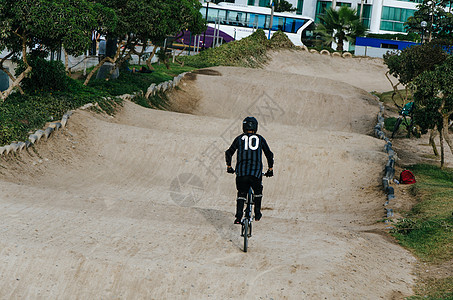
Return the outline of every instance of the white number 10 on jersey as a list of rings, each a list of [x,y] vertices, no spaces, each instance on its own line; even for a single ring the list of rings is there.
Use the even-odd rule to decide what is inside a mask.
[[[249,149],[253,150],[257,150],[259,146],[259,137],[255,135],[249,136],[244,135],[242,138],[243,141],[244,139],[244,150],[248,150]]]

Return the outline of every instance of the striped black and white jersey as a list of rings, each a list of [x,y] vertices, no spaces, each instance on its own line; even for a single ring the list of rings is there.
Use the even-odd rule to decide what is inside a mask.
[[[265,139],[261,135],[253,133],[245,133],[236,137],[229,149],[225,153],[226,162],[229,167],[232,161],[232,157],[237,149],[237,153],[236,172],[237,176],[254,176],[261,179],[263,169],[262,154],[264,151],[268,164],[269,169],[273,167],[274,160],[274,156]]]

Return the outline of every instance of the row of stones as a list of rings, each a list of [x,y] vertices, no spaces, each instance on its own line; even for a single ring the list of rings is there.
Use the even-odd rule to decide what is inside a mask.
[[[156,93],[161,92],[165,92],[176,87],[187,73],[187,72],[183,73],[182,73],[175,77],[171,80],[163,82],[157,85],[153,83],[148,88],[146,94],[145,92],[145,96],[147,99],[151,96],[154,96]]]
[[[48,127],[43,130],[41,128],[34,133],[29,135],[28,140],[24,142],[16,142],[0,147],[0,156],[7,155],[11,153],[15,153],[21,151],[30,147],[37,143],[42,139],[45,138],[46,140],[50,137],[52,133],[61,129],[65,127],[70,117],[74,112],[70,111],[63,115],[62,119],[58,122],[54,122],[48,125]]]
[[[349,52],[345,52],[342,54],[339,52],[335,52],[331,53],[328,50],[324,49],[320,51],[318,51],[314,49],[309,50],[306,46],[302,46],[302,49],[310,53],[314,54],[318,54],[335,57],[351,58],[353,57],[351,53]]]
[[[380,110],[378,114],[377,120],[377,124],[374,129],[375,136],[386,141],[385,150],[388,155],[388,160],[385,166],[384,172],[385,172],[384,176],[382,179],[382,183],[384,191],[387,195],[387,199],[384,205],[385,207],[390,204],[390,200],[395,199],[394,188],[390,186],[395,174],[395,170],[394,167],[397,156],[396,152],[392,148],[392,144],[389,139],[385,134],[383,130],[384,128],[384,116],[383,118],[384,111],[384,107],[382,103],[380,103]],[[385,208],[386,212],[387,218],[393,217],[393,209],[389,208]]]

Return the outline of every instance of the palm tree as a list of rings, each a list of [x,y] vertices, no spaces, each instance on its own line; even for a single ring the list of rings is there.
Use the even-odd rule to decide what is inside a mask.
[[[365,28],[357,14],[357,11],[346,6],[341,6],[337,11],[333,7],[327,9],[325,15],[319,17],[320,21],[317,28],[316,32],[320,34],[322,39],[326,45],[331,45],[332,41],[337,43],[337,51],[343,51],[344,39],[354,43],[355,37],[365,34]]]

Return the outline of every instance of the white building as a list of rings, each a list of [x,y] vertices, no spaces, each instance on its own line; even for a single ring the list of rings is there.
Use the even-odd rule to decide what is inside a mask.
[[[412,16],[417,9],[416,6],[422,0],[416,0],[412,1],[406,0],[363,0],[363,9],[362,14],[364,22],[370,33],[404,33],[404,23],[408,17]],[[323,14],[324,10],[332,6],[332,0],[287,0],[296,10],[296,14],[300,14],[317,20],[318,16]],[[272,0],[233,0],[237,4],[243,5],[268,6]],[[360,11],[361,0],[336,0],[336,6],[345,5]]]

